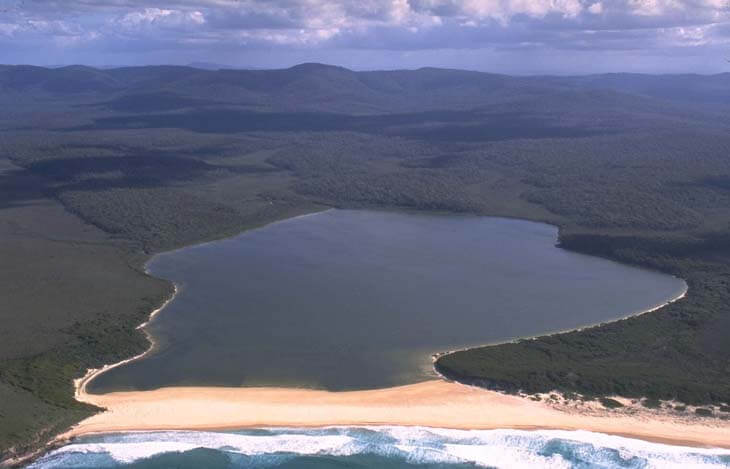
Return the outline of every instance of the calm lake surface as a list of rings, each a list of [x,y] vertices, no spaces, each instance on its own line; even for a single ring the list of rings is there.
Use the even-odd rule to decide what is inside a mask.
[[[558,228],[544,224],[500,218],[349,210],[334,210],[288,220],[224,240],[157,255],[148,266],[153,275],[174,281],[181,291],[147,328],[158,344],[155,352],[138,361],[111,370],[90,383],[91,392],[153,388],[176,385],[301,386],[338,390],[386,387],[433,378],[430,354],[460,347],[504,341],[608,321],[651,308],[679,295],[686,287],[681,279],[555,248]]]

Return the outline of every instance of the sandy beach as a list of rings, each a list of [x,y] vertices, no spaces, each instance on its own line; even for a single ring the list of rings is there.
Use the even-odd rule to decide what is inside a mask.
[[[234,429],[252,427],[299,427],[377,425],[427,426],[460,429],[542,429],[585,430],[630,437],[664,443],[690,446],[730,448],[730,425],[718,419],[695,422],[685,418],[648,418],[643,414],[623,415],[608,411],[601,413],[558,409],[545,403],[440,380],[434,380],[416,384],[377,390],[342,392],[333,392],[286,388],[245,388],[177,387],[141,392],[117,392],[99,395],[87,394],[82,386],[78,399],[108,409],[81,422],[58,439],[62,440],[91,433],[129,431]]]

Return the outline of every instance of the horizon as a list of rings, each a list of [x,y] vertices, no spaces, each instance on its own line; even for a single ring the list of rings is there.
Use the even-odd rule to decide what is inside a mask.
[[[28,63],[0,63],[0,67],[36,67],[48,70],[58,70],[66,68],[81,67],[104,71],[111,70],[131,68],[158,67],[169,67],[192,68],[208,72],[223,71],[265,71],[288,70],[307,65],[316,65],[325,67],[338,68],[357,73],[374,72],[418,71],[426,69],[460,71],[514,77],[534,77],[547,76],[566,77],[582,77],[608,75],[633,75],[656,76],[680,76],[685,75],[692,76],[709,77],[730,74],[730,70],[717,72],[639,72],[615,70],[595,73],[506,73],[488,70],[479,70],[466,68],[446,67],[427,65],[410,68],[379,68],[367,69],[351,68],[336,64],[320,62],[302,62],[287,66],[267,68],[261,67],[247,67],[224,64],[190,62],[186,64],[160,63],[153,63],[142,65],[127,65],[123,64],[103,66],[98,66],[82,63],[75,63],[51,65],[40,65]]]
[[[161,0],[123,0],[112,3],[95,0],[70,0],[61,4],[47,0],[7,0],[0,12],[0,62],[55,67],[59,64],[84,64],[98,68],[168,64],[213,63],[235,68],[278,69],[309,62],[331,63],[358,71],[366,63],[369,70],[415,69],[425,67],[461,69],[513,75],[576,75],[627,72],[652,74],[683,73],[714,74],[730,70],[730,3],[726,0],[513,0],[498,2],[467,0],[372,0],[357,2],[350,0]]]

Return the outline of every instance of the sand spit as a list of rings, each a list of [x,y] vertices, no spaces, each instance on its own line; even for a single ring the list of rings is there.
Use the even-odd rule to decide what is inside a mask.
[[[663,443],[689,446],[730,448],[730,423],[716,419],[695,420],[681,417],[648,418],[643,414],[629,415],[609,411],[588,413],[568,408],[563,409],[541,402],[441,380],[434,380],[416,384],[376,390],[341,392],[283,388],[174,387],[142,392],[117,392],[97,395],[89,394],[81,386],[79,400],[108,409],[81,422],[58,438],[64,440],[91,433],[166,430],[218,430],[257,427],[308,427],[386,425],[421,426],[460,429],[542,429],[583,430],[618,435]]]

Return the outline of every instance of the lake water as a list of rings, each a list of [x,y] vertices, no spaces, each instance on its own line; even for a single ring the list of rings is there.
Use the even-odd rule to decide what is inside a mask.
[[[89,385],[90,392],[137,389],[142,390],[174,385],[299,386],[337,390],[376,388],[411,383],[433,377],[430,354],[460,347],[504,341],[608,321],[656,306],[681,293],[686,286],[681,279],[556,248],[557,229],[551,225],[501,218],[348,210],[333,210],[280,222],[228,239],[157,255],[147,267],[153,275],[175,281],[180,291],[148,327],[158,346],[147,357],[104,373]]]

